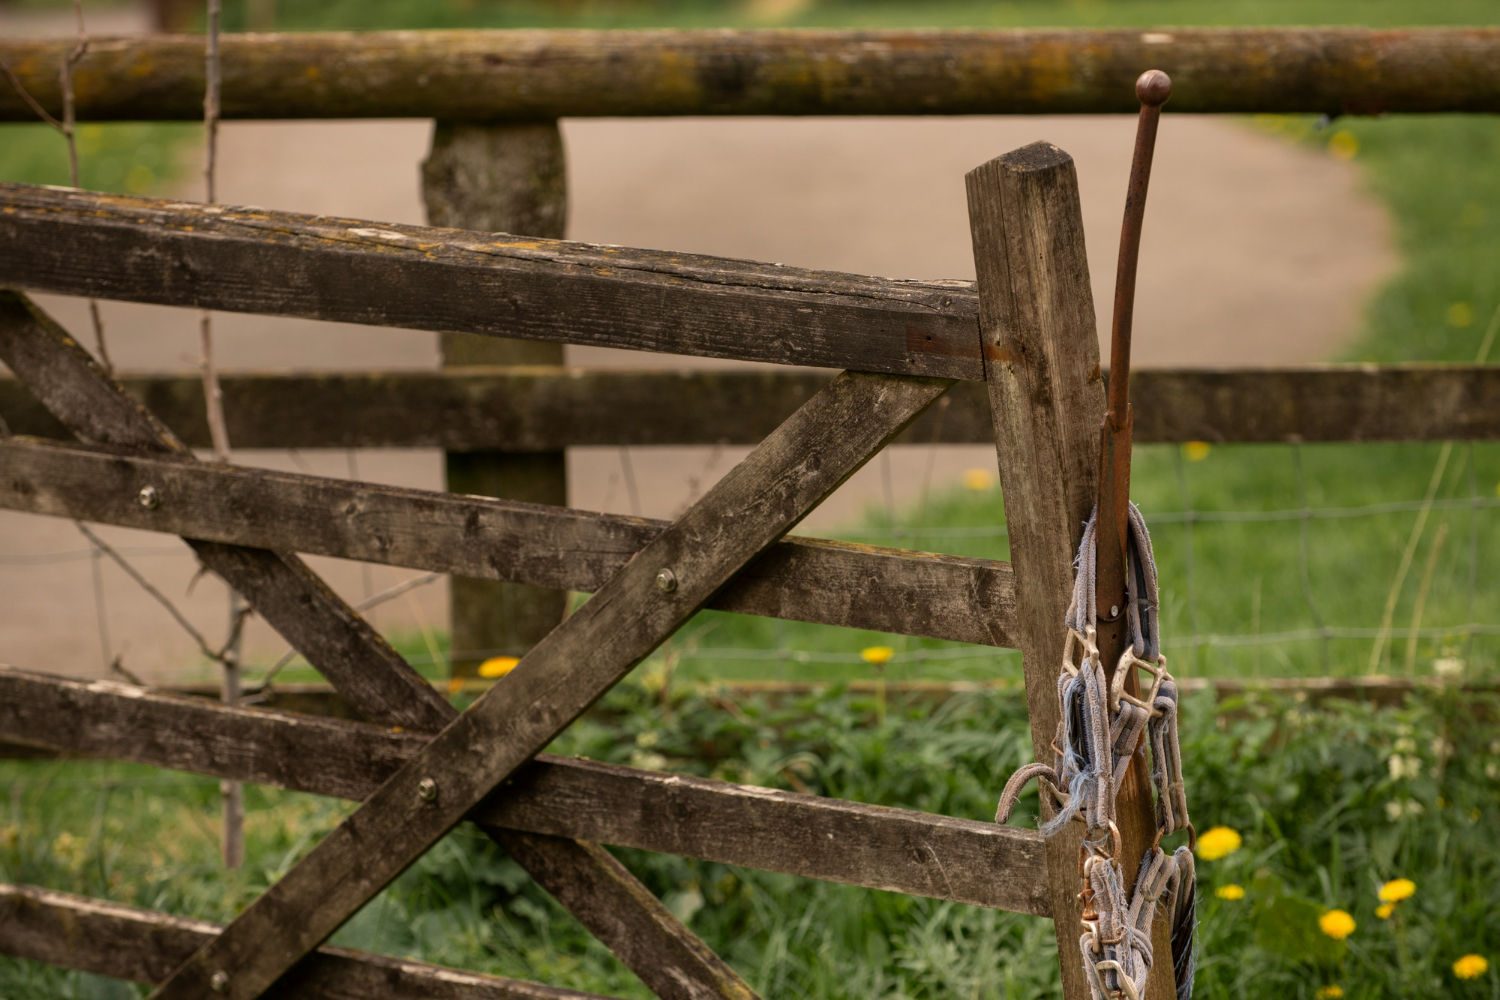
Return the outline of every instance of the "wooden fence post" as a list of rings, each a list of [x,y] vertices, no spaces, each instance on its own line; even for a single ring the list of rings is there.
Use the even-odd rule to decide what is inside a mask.
[[[437,122],[430,155],[422,167],[422,185],[429,223],[436,226],[562,239],[566,221],[566,175],[561,133],[556,122],[533,124],[480,124]],[[521,656],[562,620],[567,593],[513,583],[454,576],[451,580],[450,645],[453,677],[474,676],[483,659],[491,655]],[[445,452],[446,481],[449,492],[566,506],[565,452],[511,453],[498,451]],[[443,367],[562,365],[563,344],[444,331],[440,336]]]
[[[979,294],[980,337],[991,398],[1003,498],[1016,584],[1018,639],[1022,653],[1035,760],[1050,762],[1059,713],[1056,693],[1065,640],[1064,618],[1072,590],[1073,558],[1095,499],[1101,424],[1106,405],[1075,168],[1068,153],[1040,141],[986,163],[966,176]],[[1047,841],[1049,879],[1065,999],[1088,1000],[1080,951],[1080,825],[1070,824]],[[1150,789],[1127,779],[1117,804],[1125,840],[1121,858],[1128,886],[1150,841],[1141,839],[1139,818],[1152,825]],[[1160,918],[1153,925],[1155,956],[1146,993],[1153,1000],[1175,996],[1167,926]]]

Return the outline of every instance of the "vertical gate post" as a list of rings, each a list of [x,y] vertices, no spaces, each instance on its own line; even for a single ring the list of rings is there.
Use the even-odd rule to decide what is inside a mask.
[[[1065,613],[1071,597],[1074,558],[1096,494],[1101,424],[1106,405],[1075,168],[1068,153],[1040,141],[979,166],[966,177],[979,295],[980,337],[992,407],[1011,558],[1016,573],[1017,617],[1035,759],[1049,762],[1059,716],[1057,689],[1065,642]],[[1047,841],[1049,877],[1065,1000],[1089,1000],[1080,952],[1079,852],[1082,830],[1071,823]],[[1125,838],[1121,860],[1129,887],[1148,845],[1154,818],[1142,760],[1122,785],[1117,808]],[[1175,994],[1167,922],[1158,918],[1152,927],[1155,956],[1146,993],[1151,1000],[1170,1000]]]
[[[430,225],[562,239],[566,221],[566,175],[561,133],[556,122],[525,124],[478,124],[437,122],[430,154],[422,168],[422,189]],[[453,676],[474,676],[486,650],[520,657],[559,623],[565,610],[566,593],[514,583],[456,577],[451,580],[450,638]],[[565,452],[519,453],[483,451],[445,453],[446,484],[450,492],[566,506]],[[563,345],[447,332],[440,335],[443,367],[489,365],[562,365]]]

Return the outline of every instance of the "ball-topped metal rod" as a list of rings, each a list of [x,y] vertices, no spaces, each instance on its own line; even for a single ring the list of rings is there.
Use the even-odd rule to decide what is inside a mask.
[[[1107,670],[1111,672],[1124,646],[1124,618],[1131,452],[1132,415],[1129,400],[1130,354],[1137,269],[1145,206],[1161,109],[1172,93],[1169,75],[1154,69],[1142,73],[1134,85],[1141,105],[1126,200],[1118,261],[1110,349],[1108,407],[1101,432],[1101,458],[1097,512],[1098,580],[1096,615],[1098,620],[1100,649]]]

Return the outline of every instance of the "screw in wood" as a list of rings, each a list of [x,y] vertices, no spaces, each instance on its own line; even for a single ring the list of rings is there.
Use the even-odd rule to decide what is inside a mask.
[[[160,495],[158,490],[152,485],[147,485],[141,488],[137,496],[137,502],[143,507],[149,510],[154,510],[160,505]]]
[[[430,802],[436,800],[438,793],[438,788],[437,783],[431,777],[421,779],[417,786],[418,797],[425,801]]]
[[[672,593],[677,587],[677,579],[671,568],[663,568],[658,573],[656,577],[656,584],[659,590],[663,593]]]
[[[219,970],[212,974],[210,981],[210,987],[215,993],[226,994],[229,992],[229,976],[225,971]]]

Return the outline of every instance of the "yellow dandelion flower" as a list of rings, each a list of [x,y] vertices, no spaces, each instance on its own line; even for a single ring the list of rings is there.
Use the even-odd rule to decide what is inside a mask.
[[[1211,450],[1211,446],[1207,442],[1201,441],[1188,441],[1183,446],[1183,454],[1189,461],[1200,462],[1207,458]]]
[[[510,656],[498,656],[487,659],[480,664],[478,670],[479,676],[485,678],[498,678],[506,675],[513,670],[520,661],[518,657]]]
[[[1242,837],[1238,832],[1225,826],[1217,826],[1200,835],[1197,842],[1197,855],[1207,861],[1218,860],[1239,850],[1242,845]]]
[[[1323,933],[1337,940],[1342,940],[1352,934],[1356,928],[1356,923],[1349,913],[1339,909],[1335,909],[1323,914],[1319,919],[1319,926]]]
[[[1399,902],[1413,896],[1416,890],[1416,885],[1412,880],[1401,878],[1385,882],[1378,891],[1378,898],[1385,903],[1392,903]]]
[[[990,472],[981,468],[971,468],[963,474],[963,484],[967,489],[975,491],[983,491],[989,489],[994,481]]]
[[[1383,920],[1389,920],[1394,912],[1396,907],[1396,903],[1384,903],[1376,908],[1375,912],[1378,917]]]
[[[1330,984],[1319,988],[1314,995],[1319,1000],[1337,1000],[1345,995],[1341,987],[1335,984]]]
[[[860,654],[862,660],[873,665],[882,665],[886,663],[893,657],[895,652],[893,648],[888,646],[871,646],[863,649]]]
[[[1458,328],[1465,328],[1472,325],[1474,321],[1474,313],[1472,304],[1461,301],[1450,304],[1446,311],[1446,318],[1448,325]]]
[[[1228,884],[1218,887],[1215,891],[1215,895],[1221,899],[1233,901],[1242,900],[1246,894],[1245,888],[1237,884]]]
[[[1359,143],[1355,135],[1346,130],[1340,130],[1331,137],[1328,143],[1328,150],[1335,158],[1346,161],[1353,159],[1357,155],[1359,148]]]
[[[1489,969],[1489,964],[1486,958],[1477,954],[1468,954],[1454,962],[1452,968],[1456,977],[1463,979],[1474,979],[1484,974]]]

